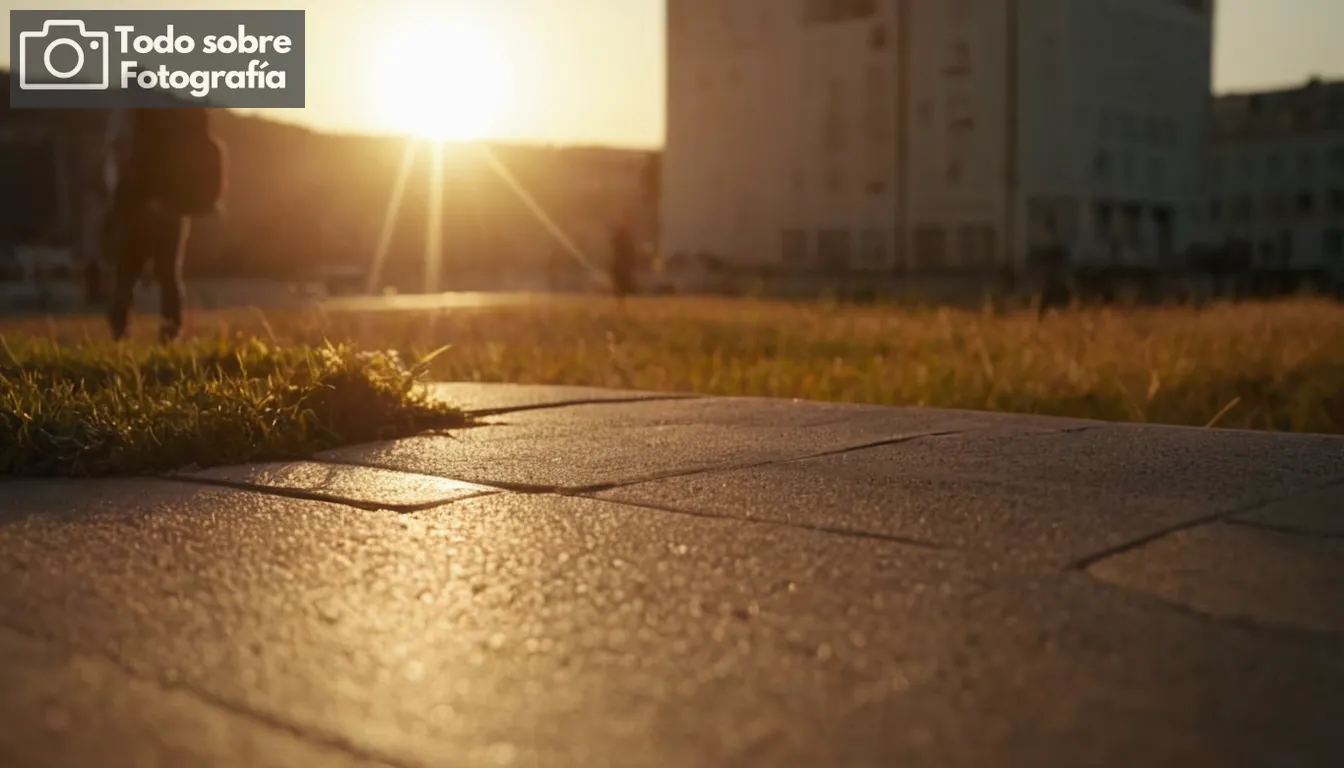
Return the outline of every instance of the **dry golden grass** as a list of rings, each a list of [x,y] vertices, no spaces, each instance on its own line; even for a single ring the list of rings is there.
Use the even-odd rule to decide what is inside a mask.
[[[1038,318],[1034,313],[1006,314],[698,298],[642,298],[620,305],[606,298],[562,298],[516,305],[433,311],[279,312],[236,311],[194,318],[197,335],[254,334],[265,339],[310,344],[327,339],[373,349],[396,349],[409,356],[452,344],[434,363],[431,379],[586,385],[728,395],[749,395],[1022,412],[1125,421],[1344,434],[1344,305],[1305,299],[1271,303],[1121,310],[1075,309]],[[105,333],[94,317],[9,325],[71,343]]]

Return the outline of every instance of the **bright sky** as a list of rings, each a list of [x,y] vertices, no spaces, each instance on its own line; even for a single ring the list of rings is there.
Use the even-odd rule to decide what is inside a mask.
[[[505,140],[657,146],[663,139],[663,0],[322,0],[315,2],[256,0],[194,0],[193,8],[307,8],[308,72],[307,108],[275,116],[327,128],[375,132],[392,128],[386,88],[376,83],[375,71],[420,31],[437,22],[445,27],[475,30],[472,46],[492,49],[501,66],[475,66],[477,77],[459,78],[453,87],[486,90],[482,83],[500,82],[489,135]],[[1338,40],[1344,25],[1344,0],[1220,0],[1215,78],[1217,91],[1296,84],[1309,76],[1344,77],[1344,47]],[[20,7],[37,9],[118,8],[178,9],[189,4],[148,0],[26,0]],[[0,53],[8,57],[8,14],[1,17]]]

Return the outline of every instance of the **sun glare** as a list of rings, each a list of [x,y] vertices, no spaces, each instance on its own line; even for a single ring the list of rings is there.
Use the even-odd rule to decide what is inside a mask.
[[[493,128],[507,93],[506,62],[492,41],[478,30],[466,26],[442,24],[407,28],[387,37],[382,47],[376,67],[377,79],[374,84],[380,115],[390,129],[410,133],[422,138],[445,141],[468,141],[484,138]]]

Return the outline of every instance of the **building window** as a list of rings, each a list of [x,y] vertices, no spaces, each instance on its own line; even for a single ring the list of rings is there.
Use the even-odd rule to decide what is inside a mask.
[[[1110,177],[1111,163],[1110,155],[1103,150],[1098,152],[1094,158],[1093,167],[1094,173],[1098,178],[1105,179]]]
[[[1275,243],[1271,240],[1263,240],[1260,244],[1260,259],[1262,264],[1268,265],[1274,263],[1275,259],[1276,251]]]
[[[875,16],[877,12],[877,0],[809,0],[804,10],[804,22],[812,24],[823,24],[836,23],[869,18]]]
[[[975,126],[974,112],[969,100],[963,97],[955,97],[949,99],[947,103],[949,133],[965,133],[973,130]]]
[[[829,271],[843,271],[847,269],[850,263],[851,237],[849,232],[845,230],[833,229],[835,230],[821,230],[818,234],[818,248],[817,257],[822,266]]]
[[[1300,155],[1298,162],[1298,166],[1300,174],[1305,177],[1310,177],[1314,174],[1315,168],[1314,158],[1311,153],[1305,152]]]
[[[913,239],[915,262],[918,268],[928,270],[939,269],[946,265],[947,238],[943,227],[928,225],[923,225],[915,228]]]
[[[867,94],[866,115],[867,130],[869,139],[875,142],[884,142],[887,137],[887,122],[886,118],[889,100],[886,93],[886,84],[882,69],[878,67],[870,67],[867,76]]]
[[[823,142],[826,149],[833,151],[838,151],[844,148],[843,102],[842,85],[839,79],[833,79],[830,83],[828,88],[826,111],[823,117]]]
[[[877,269],[887,266],[887,246],[885,234],[882,230],[866,230],[863,235],[861,250],[861,262],[866,268]]]
[[[995,261],[995,249],[996,231],[992,226],[984,225],[968,225],[961,228],[959,232],[959,246],[961,265],[969,267],[988,267],[993,265]]]
[[[1136,248],[1142,247],[1144,243],[1142,223],[1143,213],[1142,206],[1135,204],[1121,205],[1120,214],[1121,230],[1120,237],[1121,243]]]
[[[1339,259],[1344,257],[1344,229],[1337,228],[1325,230],[1323,240],[1323,252],[1326,257],[1334,259]]]
[[[1285,215],[1286,211],[1286,207],[1285,200],[1282,195],[1275,194],[1268,197],[1266,203],[1267,214],[1271,217],[1281,217]]]
[[[1308,215],[1312,214],[1314,206],[1314,196],[1309,192],[1302,192],[1297,195],[1295,203],[1295,209],[1298,214],[1303,215]]]
[[[807,0],[804,10],[804,22],[813,24],[822,23],[826,23],[832,21],[836,4],[833,0]]]
[[[1134,116],[1126,113],[1122,113],[1118,115],[1119,133],[1120,137],[1126,140],[1135,140],[1137,132],[1137,122]]]
[[[969,74],[971,66],[970,58],[971,56],[969,43],[963,41],[954,41],[951,48],[949,62],[944,69],[944,75],[952,77],[963,76]]]
[[[1093,225],[1097,235],[1105,241],[1114,241],[1115,235],[1113,209],[1110,204],[1102,202],[1094,204],[1093,211]]]
[[[870,34],[870,45],[873,50],[878,51],[882,51],[886,49],[887,45],[887,31],[885,25],[877,24],[872,30]]]
[[[825,178],[826,186],[828,190],[834,193],[839,193],[843,191],[843,176],[837,169],[831,169],[826,172]]]
[[[1147,139],[1150,144],[1154,146],[1160,146],[1162,142],[1162,137],[1163,133],[1162,128],[1161,121],[1157,118],[1150,117],[1146,122],[1145,128],[1146,128]]]
[[[806,231],[795,229],[783,231],[781,235],[781,259],[784,266],[797,268],[805,266],[808,258],[808,237]]]

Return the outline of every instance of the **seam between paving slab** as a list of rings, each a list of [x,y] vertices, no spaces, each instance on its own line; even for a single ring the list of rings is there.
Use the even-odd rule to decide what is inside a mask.
[[[463,409],[464,415],[473,418],[478,418],[536,411],[561,409],[584,406],[650,403],[698,399],[705,399],[706,396],[697,394],[670,394],[653,396],[636,396],[601,399],[584,399],[547,403],[471,410]]]
[[[133,679],[152,684],[162,692],[179,691],[194,698],[208,708],[222,711],[252,722],[257,725],[279,731],[303,742],[335,750],[355,758],[398,768],[415,768],[415,764],[363,747],[340,735],[323,730],[309,728],[267,713],[249,708],[186,683],[170,681],[156,675],[146,675],[105,652],[81,649],[62,642],[54,642],[50,639],[1,621],[0,627],[49,649],[54,649],[67,658],[82,657],[99,660]]]
[[[207,478],[165,476],[154,479],[191,485],[198,485],[295,500],[325,503],[373,512],[391,512],[397,514],[411,514],[450,506],[460,502],[492,496],[513,494],[520,496],[555,496],[561,498],[581,498],[621,507],[650,510],[668,514],[762,526],[780,527],[844,537],[888,542],[934,550],[948,551],[950,548],[938,543],[915,538],[818,525],[746,518],[663,506],[649,503],[595,497],[582,492],[551,489],[524,491],[497,488],[452,499],[413,505],[388,506],[294,489]]]
[[[976,430],[959,430],[910,435],[841,448],[797,457],[667,473],[621,483],[573,487],[471,482],[490,489],[467,496],[415,505],[390,505],[362,501],[310,491],[237,481],[177,475],[160,476],[160,480],[228,489],[290,499],[336,504],[366,511],[386,511],[403,514],[445,507],[461,501],[495,495],[503,492],[524,495],[552,495],[560,497],[583,498],[633,509],[645,509],[669,514],[755,525],[788,528],[820,534],[887,542],[933,550],[949,551],[945,545],[923,539],[802,523],[754,519],[617,499],[596,498],[592,494],[661,480],[715,474],[811,460],[926,439],[958,435]],[[383,467],[355,462],[333,460],[313,462],[331,465],[393,471]]]
[[[1266,532],[1319,540],[1344,540],[1344,533],[1338,533],[1315,531],[1297,526],[1278,524],[1263,521],[1234,518],[1223,521],[1228,524]]]
[[[492,488],[452,498],[416,504],[388,504],[361,501],[342,496],[295,488],[251,483],[246,481],[176,475],[166,475],[155,479],[166,481],[253,492],[296,500],[331,503],[371,512],[412,513],[431,509],[461,501],[499,494],[502,490]]]
[[[1283,494],[1257,500],[1231,509],[1205,515],[1166,527],[1162,529],[1127,542],[1116,545],[1079,559],[1068,565],[1068,569],[1086,571],[1092,566],[1102,561],[1139,548],[1171,535],[1217,522],[1229,522],[1229,518],[1244,515],[1270,505],[1291,499],[1297,496],[1314,493],[1337,486],[1344,485],[1344,476]]]
[[[804,523],[785,522],[748,517],[742,517],[664,506],[652,503],[614,499],[596,498],[581,494],[560,493],[555,495],[571,498],[587,498],[606,503],[632,508],[641,509],[711,520],[726,521],[750,525],[796,529],[812,533],[818,533],[843,537],[892,543],[938,551],[956,551],[954,548],[935,542],[916,538]]]
[[[745,518],[642,502],[596,497],[599,493],[671,479],[720,474],[772,466],[780,466],[924,440],[973,433],[984,428],[923,433],[891,438],[793,457],[660,473],[621,482],[572,487],[500,482],[471,482],[491,490],[456,498],[413,505],[388,505],[298,489],[236,481],[175,475],[163,476],[164,480],[222,488],[283,498],[341,505],[366,511],[386,511],[402,514],[426,511],[503,492],[525,495],[553,495],[563,497],[586,498],[636,509],[645,509],[675,515],[795,529],[812,533],[887,542],[933,550],[948,551],[950,547],[930,540],[813,524]],[[395,471],[378,465],[339,459],[314,460],[313,463],[389,471]],[[1069,428],[1060,432],[1075,432],[1102,429],[1105,425]],[[603,405],[614,401],[602,400],[586,404]]]
[[[588,494],[631,487],[676,478],[721,474],[772,466],[776,466],[844,455],[861,451],[903,444],[927,439],[960,435],[977,430],[957,430],[952,431],[924,433],[892,438],[795,457],[737,464],[694,470],[669,471],[627,481],[574,488],[557,488],[555,492],[566,492],[576,494]]]
[[[1251,521],[1239,520],[1238,516],[1296,497],[1344,485],[1344,477],[1339,477],[1308,488],[1247,504],[1231,510],[1179,524],[1079,560],[1068,568],[1100,585],[1149,602],[1186,617],[1212,625],[1280,635],[1288,634],[1314,640],[1324,638],[1333,639],[1340,636],[1336,633],[1319,631],[1261,619],[1248,615],[1227,615],[1208,613],[1192,606],[1143,589],[1123,585],[1092,575],[1091,567],[1107,559],[1133,551],[1171,535],[1217,523],[1239,525],[1258,530],[1311,538],[1337,540],[1341,537]]]
[[[1279,638],[1290,636],[1300,641],[1311,643],[1327,643],[1334,647],[1341,636],[1333,632],[1302,628],[1295,625],[1262,620],[1246,614],[1218,614],[1205,612],[1188,604],[1167,598],[1150,591],[1124,586],[1096,577],[1084,572],[1079,575],[1104,588],[1124,594],[1127,598],[1136,599],[1206,625],[1220,629],[1233,629],[1270,635]]]
[[[941,432],[922,433],[880,440],[806,455],[761,461],[730,464],[722,466],[667,471],[616,482],[574,486],[543,484],[515,483],[504,481],[470,481],[459,478],[443,478],[523,494],[546,494],[573,495],[590,494],[630,487],[669,479],[726,473],[818,459],[932,438],[953,436],[970,433],[978,430],[973,429]],[[336,458],[313,459],[315,463],[390,471],[399,471],[386,466],[356,460]]]

